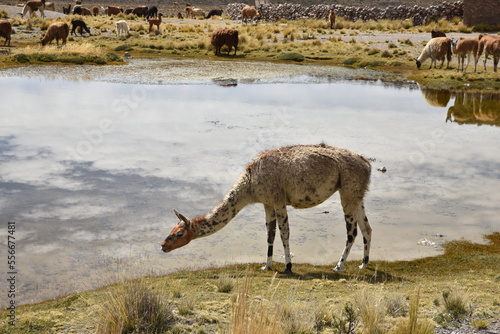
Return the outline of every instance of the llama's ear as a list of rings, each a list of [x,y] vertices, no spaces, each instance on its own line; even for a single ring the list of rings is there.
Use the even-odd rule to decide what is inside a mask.
[[[180,220],[182,221],[189,226],[190,224],[190,219],[180,213],[175,209],[173,209],[173,210],[175,214],[179,219]]]

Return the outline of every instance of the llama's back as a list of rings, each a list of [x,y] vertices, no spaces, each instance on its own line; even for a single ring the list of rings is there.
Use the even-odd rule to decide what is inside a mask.
[[[251,191],[255,201],[274,206],[285,205],[291,205],[298,208],[307,208],[320,204],[340,189],[355,193],[361,199],[368,188],[371,170],[370,164],[365,158],[358,154],[348,150],[322,144],[320,145],[303,145],[283,147],[263,152],[246,168],[250,179]]]

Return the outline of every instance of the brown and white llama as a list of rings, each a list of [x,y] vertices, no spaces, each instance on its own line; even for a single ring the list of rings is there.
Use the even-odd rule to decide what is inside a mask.
[[[34,15],[36,10],[39,10],[41,14],[42,18],[45,18],[44,10],[45,10],[46,1],[44,0],[29,0],[25,5],[22,10],[21,17],[24,17],[29,11],[29,16],[30,18]]]
[[[265,208],[268,246],[266,266],[262,268],[271,270],[273,258],[273,246],[276,233],[276,225],[278,225],[284,249],[286,269],[282,273],[292,273],[292,267],[289,243],[289,227],[287,205],[300,209],[313,207],[323,202],[339,191],[347,229],[347,240],[342,256],[333,270],[339,271],[343,268],[356,237],[358,225],[363,235],[364,255],[360,269],[367,268],[371,241],[371,228],[366,217],[363,201],[370,182],[371,167],[369,161],[362,156],[349,150],[320,144],[321,145],[303,145],[283,147],[263,152],[250,163],[221,203],[207,214],[193,219],[189,219],[174,209],[174,213],[180,220],[161,245],[163,252],[169,252],[177,248],[184,246],[194,239],[210,235],[225,227],[247,204],[262,203]]]

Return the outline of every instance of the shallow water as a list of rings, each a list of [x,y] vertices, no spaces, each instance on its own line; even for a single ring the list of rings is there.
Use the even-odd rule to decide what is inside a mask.
[[[88,289],[106,283],[103,277],[120,263],[132,263],[136,275],[151,271],[160,274],[183,268],[194,268],[248,261],[264,263],[267,250],[263,208],[259,205],[249,206],[221,231],[168,254],[160,252],[160,244],[176,222],[172,207],[190,217],[207,212],[224,196],[248,162],[262,150],[284,145],[323,142],[357,151],[373,160],[372,184],[365,203],[373,232],[371,259],[377,260],[397,260],[439,254],[442,241],[463,238],[480,242],[484,234],[499,230],[498,218],[500,213],[499,95],[491,92],[464,93],[421,89],[415,84],[397,85],[352,81],[359,74],[342,68],[326,74],[316,67],[274,68],[243,66],[247,72],[223,65],[222,74],[216,76],[207,65],[190,63],[189,73],[208,72],[198,77],[176,75],[174,69],[158,61],[140,61],[137,67],[118,67],[122,74],[108,67],[68,67],[52,66],[20,68],[0,72],[0,172],[1,248],[7,249],[7,221],[16,221],[17,303],[33,302],[78,290]],[[309,210],[290,210],[292,261],[335,265],[345,244],[345,229],[338,194],[324,203]],[[359,260],[362,254],[362,242],[358,239],[349,258]],[[277,237],[275,259],[282,262],[280,242]],[[387,173],[376,171],[384,166]],[[428,241],[436,246],[423,246]]]

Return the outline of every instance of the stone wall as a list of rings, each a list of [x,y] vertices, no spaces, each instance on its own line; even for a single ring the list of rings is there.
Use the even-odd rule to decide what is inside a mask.
[[[346,20],[353,21],[361,20],[365,21],[386,19],[399,20],[413,19],[414,25],[420,25],[443,18],[450,20],[453,17],[463,17],[464,11],[464,6],[463,1],[449,2],[445,1],[440,5],[426,7],[401,5],[381,8],[371,6],[359,7],[338,5],[334,4],[330,5],[321,5],[303,6],[299,4],[285,3],[287,4],[271,4],[258,6],[261,14],[261,19],[268,21],[277,21],[281,19],[291,20],[304,19],[327,19],[329,10],[333,9],[338,17],[342,17]],[[247,4],[239,3],[227,4],[226,13],[234,20],[241,20],[241,9]],[[488,0],[491,2],[500,2],[500,0]],[[470,0],[473,2],[478,0]]]
[[[463,19],[464,23],[468,26],[472,26],[482,24],[488,24],[494,26],[500,25],[500,0],[463,0],[464,4],[464,14]]]

